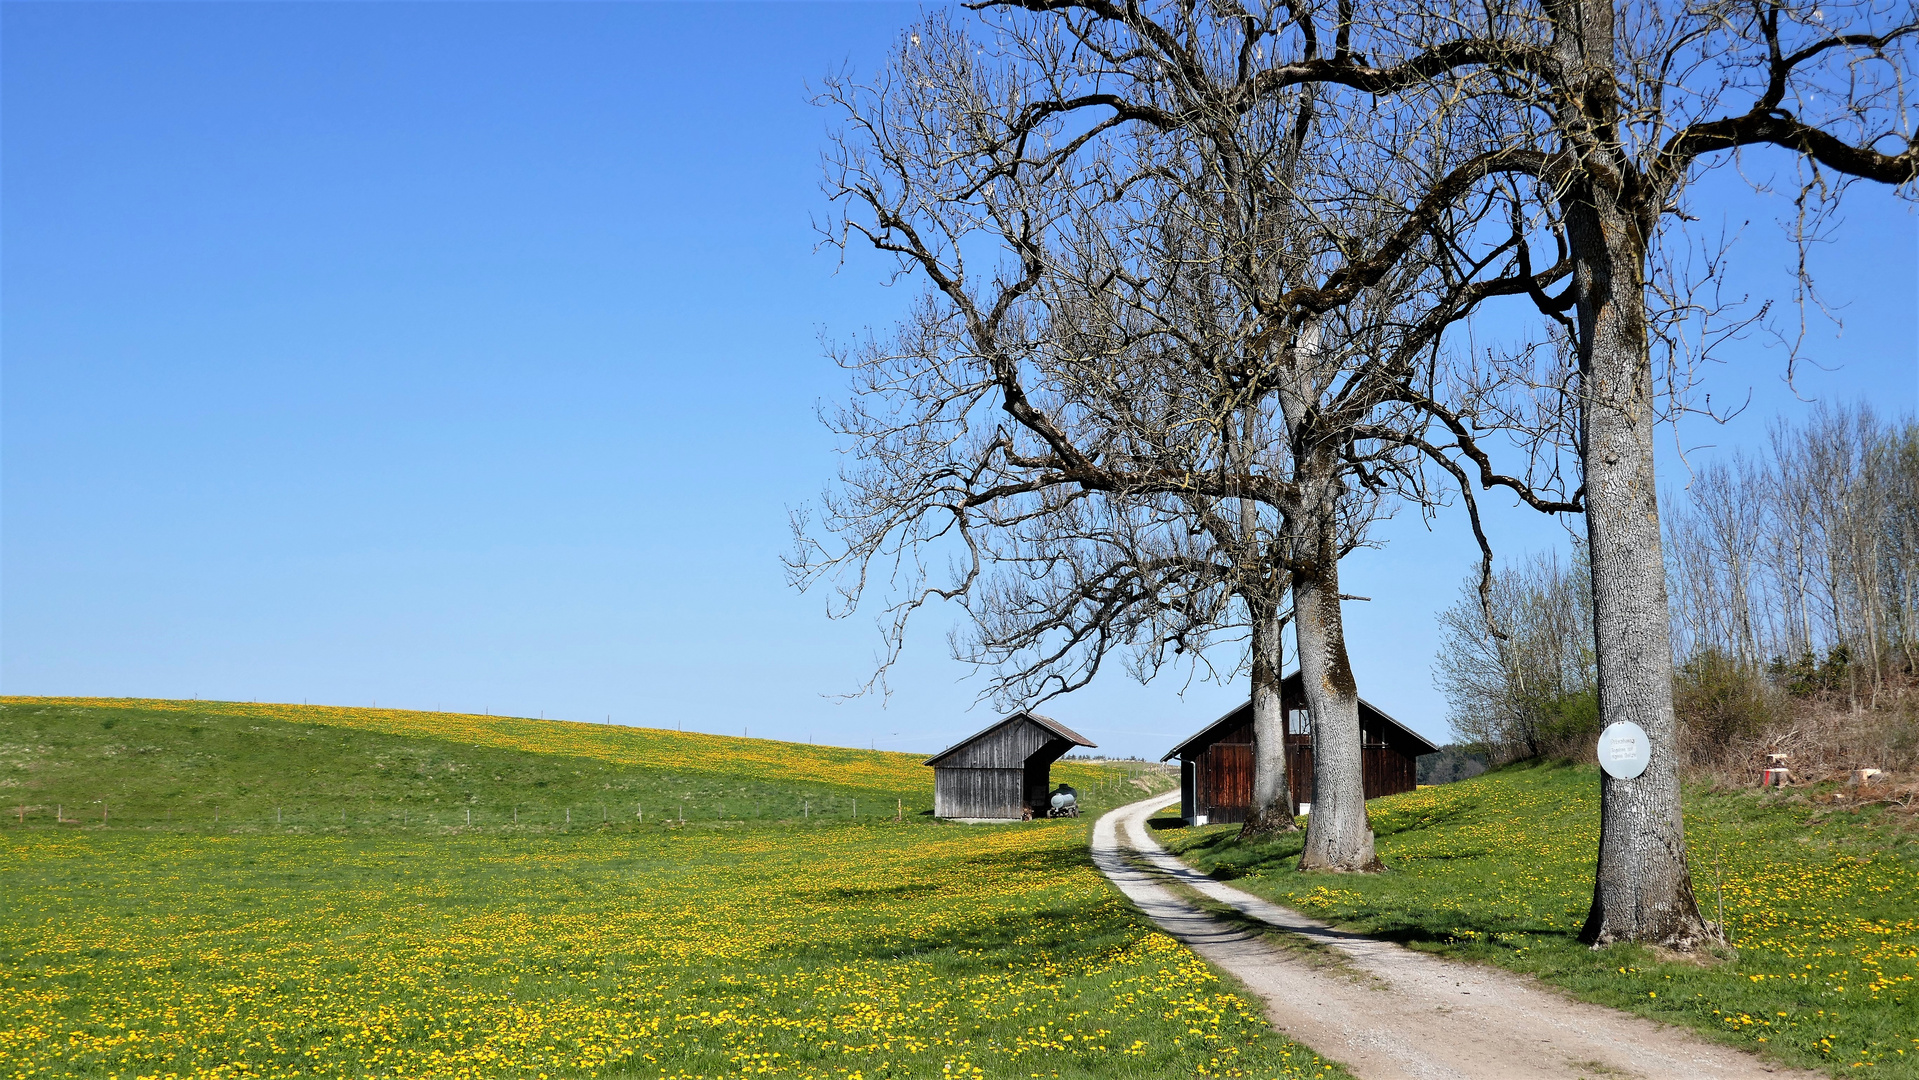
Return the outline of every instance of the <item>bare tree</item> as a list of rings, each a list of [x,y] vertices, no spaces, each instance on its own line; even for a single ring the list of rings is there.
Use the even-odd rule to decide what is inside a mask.
[[[904,34],[889,71],[872,87],[836,78],[824,94],[848,119],[828,163],[828,191],[845,209],[830,240],[869,243],[927,282],[926,294],[894,336],[839,353],[856,378],[853,401],[826,418],[845,441],[852,461],[824,502],[825,538],[798,519],[792,569],[801,584],[840,573],[849,610],[882,567],[891,595],[879,678],[898,654],[911,616],[930,601],[957,601],[972,618],[954,641],[956,655],[995,671],[992,693],[1028,702],[1082,687],[1114,650],[1127,650],[1135,675],[1148,679],[1173,656],[1201,662],[1219,632],[1248,629],[1255,696],[1273,715],[1290,586],[1270,519],[1278,483],[1259,449],[1273,445],[1258,394],[1244,391],[1248,365],[1264,348],[1221,280],[1222,250],[1235,241],[1210,204],[1177,197],[1207,185],[1179,146],[1024,120],[1032,97],[1083,73],[1043,40],[991,51],[939,16]],[[1259,785],[1281,793],[1273,827],[1293,827],[1284,773]],[[952,576],[935,582],[923,559],[945,543]]]
[[[1910,417],[1887,424],[1868,406],[1816,408],[1803,424],[1776,423],[1764,455],[1702,468],[1667,518],[1668,560],[1674,595],[1675,657],[1684,660],[1711,652],[1727,656],[1752,678],[1767,664],[1781,671],[1816,666],[1818,653],[1845,658],[1846,688],[1853,696],[1877,697],[1894,667],[1913,671],[1915,622],[1913,575],[1919,572],[1914,469],[1919,428]]]
[[[1441,642],[1435,661],[1435,682],[1452,706],[1451,725],[1461,738],[1496,763],[1568,752],[1567,739],[1589,735],[1595,678],[1589,574],[1583,565],[1565,566],[1549,552],[1511,563],[1494,576],[1489,593],[1482,598],[1477,574],[1463,586],[1459,601],[1439,615]]]
[[[1676,659],[1690,656],[1705,644],[1722,650],[1739,665],[1752,670],[1763,662],[1765,609],[1753,592],[1767,540],[1767,502],[1757,464],[1743,455],[1736,455],[1729,464],[1711,464],[1699,470],[1690,487],[1690,511],[1667,517],[1666,553],[1671,589]]]
[[[1136,671],[1151,674],[1169,654],[1193,656],[1224,625],[1250,626],[1259,775],[1254,828],[1291,828],[1277,690],[1280,627],[1290,613],[1314,722],[1316,794],[1302,866],[1349,870],[1377,868],[1364,802],[1356,692],[1340,623],[1338,566],[1385,495],[1432,498],[1420,460],[1472,497],[1466,476],[1533,495],[1522,482],[1492,473],[1466,418],[1437,404],[1434,342],[1488,296],[1542,290],[1571,270],[1564,259],[1536,273],[1515,269],[1512,242],[1477,261],[1420,232],[1403,236],[1404,192],[1419,189],[1458,147],[1418,136],[1377,141],[1365,124],[1320,129],[1313,93],[1296,90],[1228,103],[1216,87],[1246,78],[1257,41],[1237,19],[1212,25],[1191,41],[1195,56],[1172,57],[1044,23],[976,40],[937,17],[910,31],[878,84],[834,80],[825,95],[848,119],[829,161],[828,191],[846,208],[831,239],[869,244],[927,283],[927,294],[895,335],[840,354],[857,375],[853,403],[829,417],[854,459],[823,506],[835,547],[798,521],[797,581],[844,572],[846,601],[856,602],[881,566],[894,591],[882,669],[898,649],[913,611],[936,599],[964,603],[975,627],[957,651],[1000,672],[995,687],[1027,700],[1083,686],[1113,648],[1130,647]],[[1390,267],[1352,280],[1349,254],[1392,243],[1401,249]],[[923,557],[943,542],[955,560],[951,579],[931,584]],[[1427,221],[1468,230],[1487,201]],[[1513,272],[1488,275],[1486,257]]]
[[[1700,915],[1688,877],[1675,762],[1668,610],[1653,469],[1656,409],[1647,274],[1661,229],[1680,214],[1685,185],[1710,163],[1760,145],[1783,150],[1805,171],[1797,204],[1808,232],[1854,179],[1910,187],[1919,165],[1908,101],[1909,45],[1919,26],[1910,7],[1865,0],[1854,5],[1722,2],[1622,5],[1606,0],[1416,0],[1378,5],[1120,5],[1107,0],[996,0],[1053,18],[1089,50],[1120,38],[1201,88],[1194,95],[1226,107],[1289,87],[1314,87],[1329,113],[1372,116],[1386,138],[1438,127],[1477,141],[1478,153],[1407,194],[1404,231],[1376,247],[1353,251],[1326,288],[1363,287],[1395,267],[1417,238],[1443,226],[1442,214],[1492,190],[1510,195],[1514,220],[1564,225],[1552,238],[1573,265],[1572,286],[1555,296],[1534,288],[1526,294],[1570,342],[1578,361],[1577,402],[1603,718],[1637,722],[1653,739],[1652,765],[1636,779],[1602,779],[1602,833],[1592,909],[1581,937],[1594,945],[1633,940],[1687,949],[1717,936]],[[1246,29],[1239,78],[1212,80],[1192,43],[1209,19],[1238,20]],[[1156,117],[1161,124],[1202,123],[1207,110],[1107,95],[1058,99],[1040,108]],[[1301,289],[1286,296],[1291,306],[1311,305],[1320,293]],[[1463,249],[1473,235],[1450,236]]]
[[[1887,534],[1886,571],[1881,581],[1895,647],[1909,675],[1919,675],[1919,425],[1910,417],[1895,427],[1877,451],[1877,474],[1883,478]]]

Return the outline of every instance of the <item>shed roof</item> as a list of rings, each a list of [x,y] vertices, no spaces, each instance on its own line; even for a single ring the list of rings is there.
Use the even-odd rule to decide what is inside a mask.
[[[1251,708],[1251,700],[1235,707],[1170,750],[1159,760],[1164,761],[1180,755],[1190,747],[1208,744],[1215,736],[1215,732],[1234,723],[1243,712]],[[1417,755],[1438,752],[1438,747],[1361,697],[1360,706],[1405,736],[1418,747]],[[1282,680],[1282,696],[1297,700],[1303,697],[1303,683],[1301,674],[1296,671]]]
[[[1022,710],[994,722],[975,734],[952,745],[927,760],[924,765],[936,766],[940,761],[967,746],[1023,718],[1029,720],[1058,737],[1080,746],[1092,747],[1096,745],[1055,720],[1027,710]]]

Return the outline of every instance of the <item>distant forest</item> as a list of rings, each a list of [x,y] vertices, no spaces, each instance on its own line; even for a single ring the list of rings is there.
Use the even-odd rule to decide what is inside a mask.
[[[1422,786],[1442,784],[1468,779],[1486,772],[1489,766],[1486,754],[1455,743],[1442,746],[1437,753],[1422,756],[1418,759],[1416,782]]]

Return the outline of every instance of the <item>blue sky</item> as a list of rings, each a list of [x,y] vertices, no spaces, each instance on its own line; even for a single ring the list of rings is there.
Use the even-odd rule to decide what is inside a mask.
[[[828,622],[823,600],[785,587],[786,508],[810,499],[836,464],[812,408],[844,385],[818,340],[890,323],[906,292],[880,287],[878,264],[814,251],[818,158],[829,116],[807,104],[806,84],[845,61],[869,70],[916,8],[889,4],[435,5],[7,4],[0,8],[0,422],[0,692],[276,700],[510,712],[930,751],[987,722],[978,682],[946,658],[944,624],[925,621],[887,702],[828,698],[863,681],[877,642],[870,621]],[[1816,325],[1798,394],[1910,412],[1919,394],[1919,231],[1910,212],[1882,193],[1862,190],[1838,239],[1815,254],[1847,326]],[[1424,732],[1443,738],[1445,705],[1430,685],[1434,611],[1452,601],[1474,551],[1451,513],[1431,531],[1407,513],[1347,565],[1348,627],[1363,694]],[[1167,680],[1142,688],[1116,671],[1046,709],[1113,751],[1153,756],[1228,706],[1239,688]],[[1686,424],[1677,440],[1704,457],[1759,440],[1770,417],[1807,407],[1781,381],[1781,359],[1753,341],[1709,376],[1714,400],[1754,397],[1733,425]],[[1742,226],[1739,290],[1785,297],[1792,254],[1771,220],[1785,211],[1721,172],[1700,193],[1708,225]],[[1492,524],[1504,551],[1560,543],[1559,527],[1527,512],[1497,511]],[[1670,439],[1662,446],[1669,484],[1685,480]]]

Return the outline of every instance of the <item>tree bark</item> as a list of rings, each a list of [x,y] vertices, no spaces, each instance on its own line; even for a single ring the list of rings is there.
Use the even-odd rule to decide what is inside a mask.
[[[1339,601],[1337,520],[1331,509],[1333,495],[1322,482],[1323,494],[1304,509],[1299,535],[1312,557],[1301,560],[1293,582],[1294,624],[1304,692],[1311,715],[1314,763],[1312,804],[1299,869],[1370,873],[1385,869],[1377,857],[1365,803],[1357,689],[1346,650]]]
[[[1278,612],[1272,603],[1249,603],[1253,611],[1251,688],[1254,729],[1254,784],[1252,804],[1241,836],[1298,831],[1290,784],[1285,736],[1287,727],[1281,696],[1282,637]]]
[[[1679,790],[1669,614],[1658,513],[1653,445],[1655,412],[1642,275],[1647,246],[1636,219],[1595,184],[1584,188],[1567,208],[1569,237],[1576,261],[1577,315],[1584,389],[1582,443],[1601,724],[1634,721],[1650,736],[1650,762],[1642,775],[1628,780],[1601,774],[1601,842],[1592,905],[1580,939],[1596,948],[1616,942],[1638,942],[1688,950],[1718,937],[1699,912],[1689,879]]]

